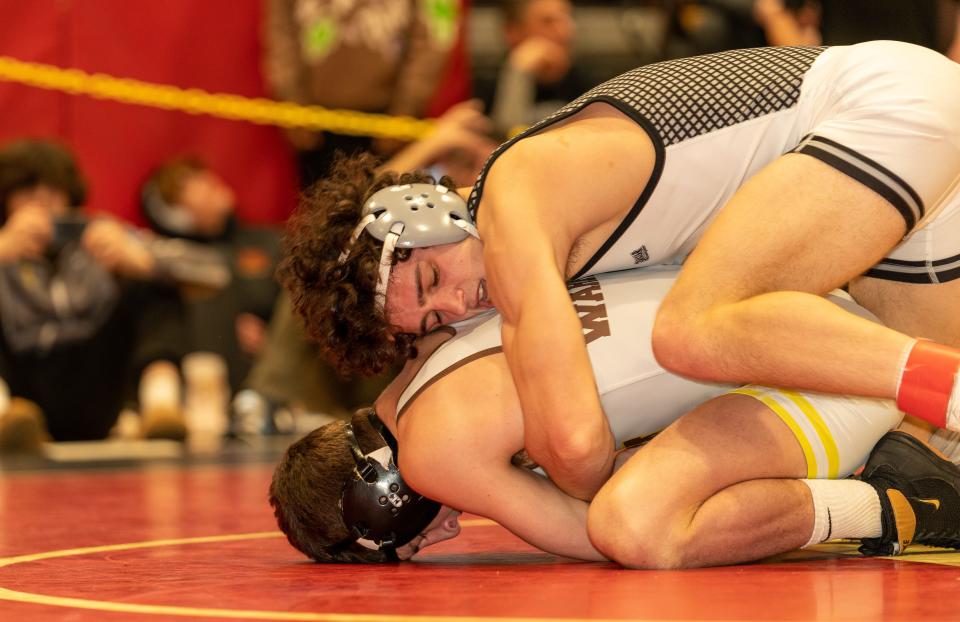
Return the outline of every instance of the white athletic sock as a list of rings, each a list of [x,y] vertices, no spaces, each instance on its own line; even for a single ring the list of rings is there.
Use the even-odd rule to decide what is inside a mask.
[[[946,419],[946,428],[952,431],[960,432],[960,368],[955,376],[950,398],[948,403]]]
[[[882,533],[880,500],[875,489],[864,481],[852,480],[801,479],[808,486],[812,494],[815,518],[812,534],[805,547],[814,545],[831,539],[879,537]]]

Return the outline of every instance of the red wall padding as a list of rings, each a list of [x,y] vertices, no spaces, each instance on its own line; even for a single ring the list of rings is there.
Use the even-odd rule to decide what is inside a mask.
[[[282,222],[295,202],[296,182],[292,154],[277,128],[65,95],[0,81],[0,142],[22,137],[55,137],[74,149],[90,183],[89,209],[110,212],[140,223],[138,194],[141,183],[156,164],[171,156],[190,153],[201,156],[237,190],[239,217],[250,223]],[[261,74],[260,0],[0,0],[0,55],[153,82],[249,96],[267,96]]]

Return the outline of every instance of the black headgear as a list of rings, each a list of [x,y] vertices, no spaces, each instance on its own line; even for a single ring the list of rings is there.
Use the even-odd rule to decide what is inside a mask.
[[[420,533],[439,514],[440,504],[419,494],[405,483],[396,465],[395,458],[398,454],[395,439],[372,410],[367,415],[369,423],[384,439],[384,447],[365,455],[360,448],[350,423],[345,430],[351,453],[356,463],[353,477],[345,483],[340,502],[342,519],[357,543],[369,549],[385,551],[396,560],[395,549],[409,542]]]

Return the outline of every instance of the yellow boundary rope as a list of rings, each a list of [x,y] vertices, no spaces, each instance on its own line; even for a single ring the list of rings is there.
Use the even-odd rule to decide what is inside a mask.
[[[191,114],[205,114],[224,119],[250,122],[255,124],[326,131],[341,134],[410,140],[422,139],[432,128],[434,122],[412,118],[324,108],[223,93],[212,93],[196,88],[185,89],[173,86],[117,77],[99,73],[91,74],[78,69],[68,69],[46,64],[23,61],[0,55],[0,79],[34,87],[118,102],[184,112]]]

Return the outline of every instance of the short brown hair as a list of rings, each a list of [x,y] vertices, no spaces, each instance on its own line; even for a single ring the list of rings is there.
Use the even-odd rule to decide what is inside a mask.
[[[196,156],[189,155],[174,158],[163,163],[152,172],[147,182],[165,203],[169,205],[176,205],[180,203],[181,194],[188,178],[197,173],[209,170],[206,164]]]
[[[320,427],[292,444],[287,450],[275,470],[269,492],[269,500],[278,524],[292,546],[318,562],[378,563],[388,561],[386,552],[368,549],[356,543],[342,519],[340,508],[340,500],[345,483],[354,476],[355,464],[345,432],[347,423],[339,421]],[[369,453],[383,445],[383,440],[368,422],[369,409],[362,409],[353,416],[353,430],[362,452]]]
[[[415,355],[414,341],[417,335],[410,333],[392,333],[383,310],[376,302],[376,288],[383,242],[363,233],[353,245],[347,259],[341,264],[338,257],[350,243],[352,234],[360,219],[363,206],[373,193],[387,186],[412,183],[438,183],[433,177],[421,172],[399,174],[392,172],[376,173],[377,159],[368,153],[354,156],[337,158],[328,177],[317,182],[304,193],[297,209],[288,222],[284,243],[284,258],[278,270],[279,278],[290,293],[294,309],[303,319],[308,336],[318,342],[325,356],[344,375],[355,374],[372,375]],[[398,249],[394,252],[393,263],[409,259],[410,249]],[[445,176],[438,182],[453,188],[453,181]]]

